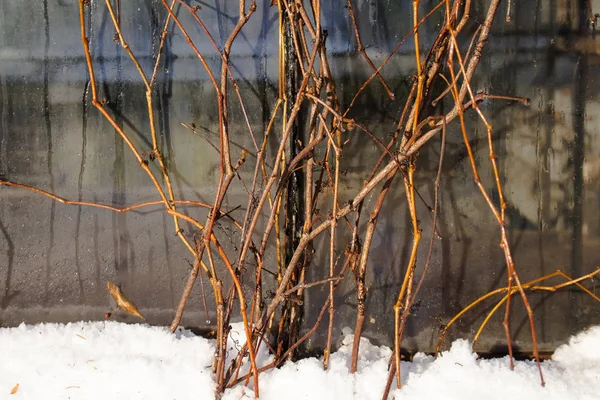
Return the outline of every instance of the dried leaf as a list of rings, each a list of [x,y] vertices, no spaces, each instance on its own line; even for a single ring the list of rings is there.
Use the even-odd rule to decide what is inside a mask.
[[[10,392],[11,395],[13,395],[17,393],[19,388],[19,384],[17,383],[12,389]]]
[[[139,318],[146,322],[145,318],[142,316],[137,308],[131,301],[126,298],[119,287],[113,283],[107,280],[107,289],[109,293],[115,301],[118,309],[119,308],[130,314]]]

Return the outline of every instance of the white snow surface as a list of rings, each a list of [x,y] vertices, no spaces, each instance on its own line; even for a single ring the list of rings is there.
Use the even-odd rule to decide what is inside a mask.
[[[214,342],[194,335],[184,329],[172,335],[167,328],[123,324],[107,321],[57,324],[22,325],[16,328],[0,328],[0,399],[178,399],[213,399],[215,386],[212,367]],[[547,386],[541,387],[536,364],[531,361],[516,361],[514,371],[510,371],[508,359],[478,360],[467,340],[459,340],[437,358],[418,353],[411,362],[402,362],[402,389],[391,390],[390,398],[406,400],[441,399],[479,400],[558,399],[600,399],[600,326],[595,326],[571,338],[568,344],[559,347],[551,360],[541,363]],[[346,334],[341,348],[331,356],[329,369],[324,372],[321,359],[312,358],[286,363],[280,368],[261,373],[259,380],[260,398],[266,400],[311,399],[381,399],[387,377],[388,362],[391,352],[390,348],[374,346],[366,339],[361,339],[358,372],[352,376],[349,372],[353,335]],[[223,400],[254,400],[253,389],[240,384],[224,393]],[[229,360],[246,340],[241,324],[234,324],[229,340]],[[268,364],[273,358],[262,346],[257,356],[259,366]]]

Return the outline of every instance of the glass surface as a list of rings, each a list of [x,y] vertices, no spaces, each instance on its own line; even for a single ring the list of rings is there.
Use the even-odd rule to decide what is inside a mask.
[[[492,94],[530,98],[530,106],[504,100],[485,100],[481,107],[493,126],[493,142],[507,201],[508,229],[517,268],[524,282],[560,269],[574,277],[589,273],[600,265],[600,158],[599,39],[590,31],[585,10],[578,10],[572,1],[512,1],[511,22],[505,22],[506,5],[503,1],[472,86]],[[92,106],[86,63],[80,39],[78,1],[68,0],[29,2],[0,0],[0,178],[46,190],[64,198],[122,206],[159,199],[153,186],[107,121]],[[143,298],[144,308],[155,310],[155,321],[169,323],[188,274],[190,256],[175,236],[172,221],[159,207],[125,214],[78,206],[69,206],[17,188],[0,187],[0,325],[29,321],[101,318],[107,303],[105,280],[118,280],[128,288],[131,297]],[[433,251],[432,265],[404,340],[408,349],[433,350],[439,325],[482,294],[506,284],[505,263],[499,247],[499,229],[476,185],[456,122],[449,127],[441,191],[440,234]],[[157,124],[178,195],[210,203],[215,195],[219,159],[212,148],[180,125],[193,123],[213,140],[218,130],[216,99],[207,74],[178,28],[166,40],[154,92]],[[104,3],[91,0],[86,25],[101,98],[140,149],[150,143],[143,82],[122,47],[113,42],[115,32]],[[410,222],[400,179],[381,215],[371,250],[365,335],[388,345],[392,343],[393,314],[391,307],[397,295],[410,248]],[[277,10],[262,0],[232,50],[231,66],[246,102],[249,120],[258,133],[265,130],[277,98],[278,62]],[[393,132],[415,73],[413,40],[408,40],[381,71],[397,100],[390,99],[376,79],[359,98],[350,116],[361,122],[383,142]],[[328,32],[327,47],[341,100],[345,107],[372,71],[358,51],[349,15],[339,1],[322,1],[323,26]],[[531,296],[542,348],[552,348],[576,331],[600,320],[600,306],[584,293],[574,290]],[[412,27],[410,2],[355,0],[354,5],[362,41],[373,63],[379,67]],[[147,75],[152,71],[166,14],[161,1],[121,1],[120,10],[123,34]],[[344,149],[343,167],[347,174],[339,198],[348,200],[359,190],[368,174],[364,166],[381,155],[376,143],[356,134]],[[237,20],[237,2],[209,1],[201,3],[201,16],[220,49]],[[470,111],[468,119],[470,137],[483,183],[497,202],[484,125]],[[436,137],[420,152],[417,187],[428,203],[432,199],[441,141]],[[336,332],[354,323],[356,305],[354,283],[348,279],[338,292]],[[179,10],[179,16],[213,71],[219,71],[220,57],[187,12]],[[232,107],[232,125],[235,159],[243,148],[253,148],[239,107]],[[327,295],[326,287],[310,291],[305,304],[305,326],[311,327]],[[530,345],[528,327],[518,299],[513,316],[516,342],[526,350]],[[450,334],[454,337],[472,337],[488,305],[464,319]],[[185,322],[196,327],[205,324],[199,287],[195,288]],[[479,344],[488,350],[505,341],[500,318],[496,318]],[[440,10],[421,28],[422,47],[430,47],[443,17]],[[474,0],[466,32],[475,32],[488,3]],[[318,253],[309,274],[312,281],[326,277],[327,254]],[[246,205],[244,190],[229,194],[227,206]],[[428,238],[431,222],[422,204],[422,230]],[[422,0],[422,10],[430,10],[438,2]],[[319,348],[323,335],[318,335],[308,348]],[[252,169],[241,170],[242,179],[251,179]],[[420,260],[426,257],[428,243],[423,245]],[[236,244],[232,239],[226,245],[233,250]]]

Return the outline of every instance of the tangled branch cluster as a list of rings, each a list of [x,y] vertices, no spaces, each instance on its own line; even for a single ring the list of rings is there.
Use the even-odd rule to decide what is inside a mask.
[[[91,102],[120,136],[155,187],[160,200],[123,208],[88,202],[71,201],[42,190],[6,181],[0,183],[32,190],[66,204],[85,205],[123,212],[150,205],[162,204],[166,213],[172,216],[175,232],[195,260],[171,325],[173,331],[179,326],[186,304],[199,275],[205,274],[211,284],[217,318],[215,369],[218,393],[239,382],[253,380],[255,392],[259,396],[258,373],[277,366],[292,356],[297,348],[316,332],[323,318],[328,315],[327,342],[324,354],[324,368],[328,368],[335,311],[334,294],[349,268],[356,284],[357,308],[351,370],[355,373],[367,298],[365,282],[370,249],[378,218],[389,191],[396,190],[394,180],[402,180],[412,227],[412,246],[393,309],[394,317],[394,346],[386,395],[395,377],[400,386],[400,352],[405,325],[427,271],[435,237],[440,183],[447,125],[458,122],[476,183],[496,219],[507,268],[505,331],[512,361],[508,320],[511,296],[519,292],[528,313],[536,360],[539,365],[535,326],[525,290],[539,287],[521,283],[513,261],[505,227],[505,202],[492,141],[493,128],[479,106],[481,100],[507,97],[474,91],[470,84],[479,63],[501,0],[490,0],[484,20],[470,37],[462,31],[469,20],[471,0],[443,0],[424,13],[419,0],[412,0],[412,28],[378,68],[372,61],[362,43],[352,0],[346,0],[345,9],[351,19],[358,51],[373,72],[346,107],[340,102],[328,58],[326,31],[322,27],[321,1],[273,0],[279,14],[279,94],[266,129],[260,133],[254,128],[230,62],[232,46],[257,9],[256,1],[239,0],[238,20],[220,49],[203,20],[201,9],[181,0],[163,1],[165,18],[153,71],[144,71],[121,30],[118,1],[105,0],[119,43],[129,57],[144,84],[151,149],[138,149],[102,99],[86,30],[86,11],[90,1],[79,0],[81,37],[90,80]],[[166,38],[174,29],[183,36],[208,75],[217,99],[219,171],[214,202],[207,204],[176,197],[167,160],[159,144],[163,142],[155,120],[154,88]],[[380,84],[391,99],[396,98],[380,71],[407,40],[414,40],[416,72],[410,91],[401,106],[393,137],[384,144],[364,124],[349,117],[357,100],[369,84]],[[422,237],[415,197],[415,173],[420,149],[435,136],[441,136],[441,149],[432,210],[433,227],[429,239],[428,257],[423,261],[416,258]],[[350,132],[358,130],[380,147],[381,155],[351,201],[340,202],[339,190],[343,175],[340,164]],[[498,201],[494,202],[480,180],[464,115],[471,109],[485,126]],[[300,336],[301,305],[305,291],[317,285],[328,285],[329,294],[313,327]],[[243,150],[238,160],[232,157],[230,105],[240,107],[253,148]],[[236,359],[226,366],[227,336],[233,308],[238,306],[247,339]],[[221,218],[229,218],[238,229],[242,241],[234,255],[225,251],[214,224]],[[307,282],[305,272],[317,250],[329,255],[326,280]],[[443,22],[430,48],[421,46],[419,28],[435,12],[443,15]],[[239,183],[247,192],[248,204],[235,213],[223,211],[224,198]],[[220,56],[220,69],[212,69],[196,43],[208,40]],[[255,353],[262,342],[276,355],[273,363],[258,370]],[[299,208],[291,213],[292,182],[299,180],[305,185]],[[200,221],[181,210],[183,204],[208,208],[206,220]],[[276,276],[266,276],[264,262],[268,253],[277,255]],[[177,16],[181,12],[189,13],[197,27],[185,27]],[[434,106],[445,98],[454,106],[441,115]],[[251,182],[235,179],[243,167],[253,171]],[[249,375],[240,376],[240,367],[247,356],[251,365]],[[365,198],[375,192],[376,199],[367,217]],[[182,220],[198,229],[196,234],[188,234],[181,228]],[[315,240],[322,235],[329,238],[324,249],[316,249]],[[256,266],[250,282],[242,272],[251,264]],[[264,294],[267,279],[276,288],[270,297]],[[303,144],[294,134],[300,129],[307,129]],[[341,242],[342,230],[349,232],[350,242]],[[223,286],[224,277],[234,283],[230,291]],[[249,152],[257,162],[248,166]],[[273,152],[268,145],[274,140],[278,144]],[[470,44],[466,50],[460,47],[459,42]],[[528,99],[508,98],[527,104]],[[366,229],[358,229],[365,217]],[[244,288],[255,288],[250,296]]]

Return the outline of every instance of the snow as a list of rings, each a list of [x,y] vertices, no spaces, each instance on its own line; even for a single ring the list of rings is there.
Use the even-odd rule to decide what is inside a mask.
[[[111,322],[60,324],[23,325],[13,328],[0,330],[0,398],[4,398],[18,382],[20,388],[11,398],[20,399],[187,399],[193,393],[200,399],[210,399],[213,395],[214,385],[210,371],[214,349],[210,342],[185,332],[174,335],[168,333],[167,329],[137,325],[129,325]]]
[[[106,321],[59,324],[22,325],[17,328],[0,328],[0,399],[210,399],[214,397],[215,384],[212,373],[214,342],[194,335],[183,329],[172,335],[167,328],[124,324]],[[406,400],[439,399],[500,399],[504,400],[533,399],[600,399],[600,325],[572,337],[568,343],[558,348],[552,359],[542,363],[546,386],[540,385],[537,367],[533,361],[516,361],[514,372],[509,369],[508,359],[478,359],[467,340],[459,340],[437,358],[418,353],[411,362],[402,362],[403,387],[391,391],[390,398]],[[390,349],[373,345],[362,337],[357,374],[349,374],[353,335],[346,333],[340,349],[331,356],[329,370],[324,371],[321,360],[314,358],[285,363],[282,367],[261,373],[259,380],[261,399],[358,399],[362,400],[381,399],[386,380]],[[229,338],[228,359],[232,359],[246,340],[241,324],[234,324]],[[224,393],[223,400],[250,400],[254,398],[252,389],[241,384]],[[261,345],[257,358],[257,365],[266,365],[273,359],[266,347]]]

